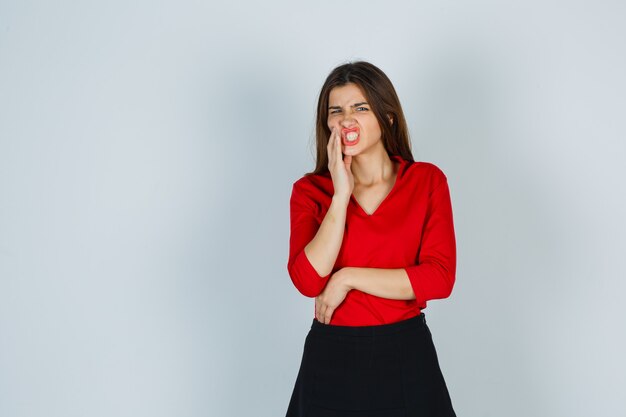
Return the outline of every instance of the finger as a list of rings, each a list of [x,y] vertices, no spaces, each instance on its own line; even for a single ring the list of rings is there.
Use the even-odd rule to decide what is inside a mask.
[[[334,134],[334,128],[331,129],[331,134],[330,134],[328,143],[327,144],[327,148],[328,150],[332,149],[333,144],[332,143],[333,138]]]
[[[329,160],[330,167],[334,163],[335,155],[334,151],[335,143],[334,144],[335,136],[335,128],[332,128],[331,133],[327,147],[327,151]]]
[[[341,133],[337,130],[336,136],[336,140],[337,142],[336,147],[337,151],[336,151],[338,159],[338,160],[342,160],[342,142]]]
[[[323,320],[323,304],[319,298],[320,297],[316,297],[316,319],[320,322],[324,321]]]
[[[327,308],[328,307],[324,304],[322,304],[319,311],[319,316],[318,321],[325,324],[325,312]]]
[[[319,297],[316,297],[316,319],[320,322],[322,322],[323,314],[323,304]]]
[[[317,301],[317,297],[315,297],[315,318],[319,321],[320,312],[319,303]]]
[[[333,313],[334,311],[335,310],[329,307],[328,307],[325,312],[324,315],[324,322],[325,324],[329,324]]]

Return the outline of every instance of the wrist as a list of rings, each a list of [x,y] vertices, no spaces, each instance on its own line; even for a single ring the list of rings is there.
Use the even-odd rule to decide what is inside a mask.
[[[346,196],[344,195],[334,194],[332,198],[332,203],[338,204],[342,206],[347,206],[349,202],[350,198],[350,195]]]
[[[350,267],[345,267],[343,268],[342,268],[340,277],[341,283],[347,291],[349,291],[353,289],[355,289],[354,282],[354,268]]]

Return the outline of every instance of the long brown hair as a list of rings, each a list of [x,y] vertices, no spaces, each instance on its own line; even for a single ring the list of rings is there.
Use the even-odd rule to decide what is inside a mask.
[[[327,146],[331,132],[327,125],[329,98],[330,92],[333,88],[353,83],[361,89],[377,119],[381,129],[382,135],[381,140],[389,156],[398,155],[407,160],[414,161],[411,150],[411,146],[408,129],[398,96],[390,80],[379,68],[368,62],[358,61],[341,65],[332,70],[325,81],[319,94],[316,117],[316,166],[313,172],[306,173],[305,175],[328,173],[328,161]],[[393,119],[389,124],[389,117]]]

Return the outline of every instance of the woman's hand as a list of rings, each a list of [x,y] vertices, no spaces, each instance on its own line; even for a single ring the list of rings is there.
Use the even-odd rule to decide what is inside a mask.
[[[323,291],[315,299],[315,316],[318,321],[328,325],[335,310],[344,300],[347,294],[351,289],[347,283],[346,278],[347,268],[343,268],[332,275],[326,285]]]
[[[354,178],[351,169],[352,156],[348,155],[343,158],[342,149],[342,143],[340,130],[333,126],[327,147],[328,157],[329,160],[328,167],[333,182],[334,194],[349,199],[354,189]]]

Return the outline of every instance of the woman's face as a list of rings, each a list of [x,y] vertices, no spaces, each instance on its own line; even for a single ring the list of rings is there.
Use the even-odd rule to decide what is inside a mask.
[[[349,83],[342,86],[336,87],[331,90],[329,96],[329,110],[327,123],[331,131],[335,128],[341,134],[342,146],[342,152],[346,155],[353,155],[365,152],[367,149],[381,145],[381,130],[378,121],[360,88],[355,84]]]

